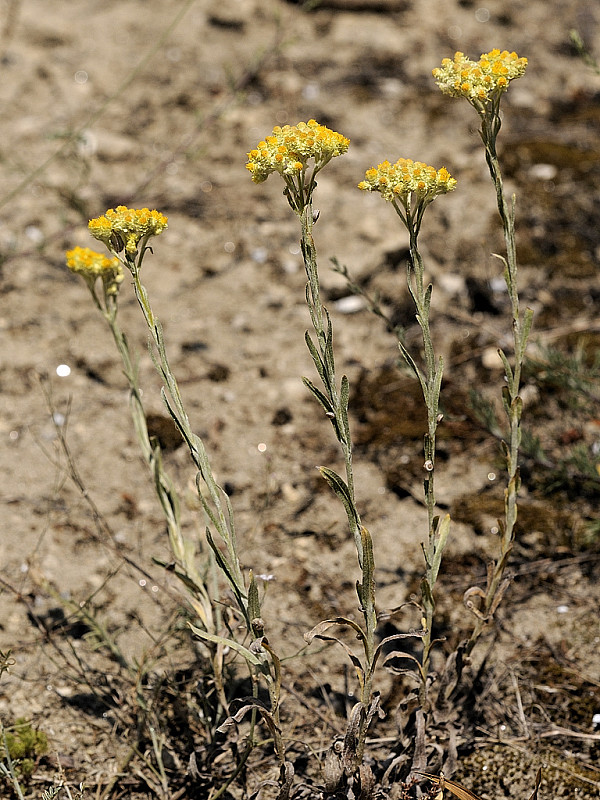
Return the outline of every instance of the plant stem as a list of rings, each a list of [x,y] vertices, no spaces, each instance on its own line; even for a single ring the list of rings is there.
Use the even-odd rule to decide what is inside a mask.
[[[305,268],[308,280],[306,296],[312,323],[317,337],[317,356],[320,363],[316,365],[322,379],[331,408],[327,413],[333,423],[344,458],[346,481],[349,497],[354,513],[349,515],[349,521],[356,548],[361,569],[363,565],[362,543],[360,530],[361,526],[360,517],[356,508],[352,458],[352,443],[349,430],[347,400],[338,391],[335,370],[331,324],[329,316],[321,301],[316,249],[312,233],[313,227],[313,214],[312,203],[308,202],[300,216],[302,229],[301,246]],[[311,350],[314,360],[316,354]]]
[[[154,480],[155,490],[165,517],[171,550],[175,559],[182,568],[192,607],[207,630],[213,630],[220,622],[220,610],[213,607],[205,582],[198,572],[194,560],[194,554],[186,543],[181,530],[178,495],[172,482],[163,468],[160,448],[153,444],[149,434],[139,383],[138,371],[131,354],[127,340],[117,320],[117,295],[105,291],[103,305],[99,300],[92,285],[92,294],[96,304],[108,324],[121,359],[125,376],[129,385],[131,413],[137,438],[143,457],[149,468]]]
[[[409,231],[410,243],[410,260],[407,277],[408,287],[417,311],[416,317],[422,332],[425,372],[421,370],[402,345],[401,350],[420,381],[427,412],[427,431],[424,437],[425,476],[424,483],[425,500],[428,517],[428,538],[424,552],[426,564],[426,571],[422,587],[422,600],[424,609],[422,679],[420,686],[420,706],[426,710],[426,681],[430,666],[433,618],[435,609],[434,590],[445,540],[440,537],[435,510],[436,506],[434,484],[437,427],[439,423],[439,401],[443,371],[443,361],[441,357],[436,361],[429,322],[432,285],[425,286],[423,261],[418,246],[418,229],[421,221],[414,222],[409,214],[400,214]]]
[[[215,480],[203,441],[193,431],[179,391],[177,382],[168,361],[162,327],[153,313],[146,290],[140,279],[140,274],[143,258],[148,246],[143,241],[138,259],[126,255],[126,265],[133,277],[134,291],[148,328],[153,346],[150,353],[164,384],[163,397],[169,411],[189,447],[191,456],[208,491],[212,505],[207,502],[202,493],[200,495],[205,510],[218,532],[227,552],[227,559],[223,566],[230,583],[246,616],[246,606],[243,600],[246,593],[245,585],[237,553],[237,547],[232,510],[225,495],[225,510],[221,497],[224,493]]]
[[[493,614],[502,597],[507,584],[504,576],[508,560],[514,541],[520,483],[518,463],[521,429],[522,402],[519,395],[522,369],[525,351],[534,313],[529,308],[521,316],[518,293],[515,225],[515,196],[509,208],[505,198],[501,170],[496,151],[496,140],[501,123],[497,108],[479,112],[482,120],[480,133],[485,149],[486,160],[496,192],[498,209],[502,223],[507,257],[501,259],[504,264],[504,277],[511,305],[514,354],[512,367],[505,355],[500,351],[505,370],[506,384],[503,394],[503,403],[508,422],[508,442],[505,447],[508,481],[505,491],[505,508],[504,521],[500,531],[500,556],[493,565],[481,609],[466,648],[466,654],[470,653]]]
[[[375,602],[374,561],[372,540],[368,531],[362,525],[355,498],[352,455],[352,442],[349,425],[348,410],[349,387],[347,377],[343,376],[338,390],[333,347],[333,338],[331,320],[321,301],[316,249],[312,233],[314,221],[312,205],[310,199],[304,206],[300,215],[302,232],[301,245],[304,263],[307,276],[306,298],[312,323],[316,336],[316,346],[308,334],[305,339],[324,388],[324,394],[305,378],[306,384],[324,408],[332,423],[343,453],[345,469],[345,482],[332,471],[321,467],[321,473],[342,501],[346,511],[350,530],[355,543],[362,580],[356,583],[365,625],[363,641],[364,657],[360,696],[363,712],[359,720],[355,761],[356,768],[362,763],[369,719],[368,710],[371,704],[376,645],[375,636],[377,621]]]

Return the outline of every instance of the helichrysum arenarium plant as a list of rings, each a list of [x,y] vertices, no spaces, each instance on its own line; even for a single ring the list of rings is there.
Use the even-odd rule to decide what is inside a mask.
[[[533,320],[533,313],[530,308],[521,313],[519,302],[515,232],[515,196],[509,203],[505,196],[501,171],[496,149],[497,137],[501,128],[500,103],[512,80],[523,76],[528,60],[512,52],[495,49],[481,55],[479,61],[472,61],[459,51],[452,59],[443,59],[441,67],[433,70],[433,75],[442,92],[451,96],[465,98],[478,113],[480,120],[480,133],[491,178],[495,188],[498,208],[502,223],[506,250],[506,256],[497,255],[504,266],[503,273],[511,305],[512,319],[513,351],[512,366],[505,352],[498,350],[504,367],[506,383],[502,396],[508,427],[507,441],[503,444],[509,481],[505,493],[505,507],[504,520],[499,521],[500,533],[500,552],[496,561],[489,567],[486,588],[474,587],[466,594],[467,605],[476,616],[476,623],[465,650],[470,653],[501,600],[509,582],[505,575],[507,563],[513,545],[517,518],[517,500],[520,484],[518,460],[521,435],[520,427],[523,404],[519,392],[526,347]]]
[[[262,183],[272,172],[281,175],[285,184],[284,194],[291,208],[298,217],[301,225],[301,248],[307,277],[306,300],[315,337],[306,332],[306,343],[322,384],[320,389],[306,377],[302,380],[323,408],[333,427],[344,457],[345,478],[325,467],[319,468],[322,475],[342,501],[357,551],[358,560],[362,573],[362,581],[357,582],[357,590],[365,628],[344,617],[324,620],[305,637],[309,643],[315,637],[326,639],[333,638],[325,632],[332,626],[346,626],[352,629],[362,644],[363,654],[361,659],[348,651],[357,672],[360,688],[360,701],[353,711],[350,726],[353,732],[345,759],[348,773],[352,775],[362,760],[367,729],[370,721],[377,708],[372,689],[373,670],[381,648],[376,648],[375,637],[376,624],[373,551],[371,536],[362,524],[355,497],[352,457],[352,444],[348,415],[349,384],[346,375],[339,380],[336,373],[331,319],[321,300],[316,250],[312,232],[315,219],[312,202],[318,173],[334,158],[345,153],[349,145],[349,139],[311,119],[293,126],[275,127],[272,134],[258,144],[257,148],[249,152],[247,166],[255,183]]]
[[[435,514],[434,478],[436,450],[436,431],[440,421],[439,403],[443,372],[443,358],[436,359],[430,328],[430,307],[433,288],[431,284],[426,285],[424,265],[418,246],[418,237],[425,209],[439,195],[448,193],[456,187],[456,181],[444,167],[438,170],[423,163],[402,158],[392,165],[388,160],[368,170],[363,181],[359,185],[359,189],[378,193],[391,204],[409,233],[410,257],[408,268],[408,288],[416,309],[416,317],[422,332],[424,368],[420,367],[401,342],[400,350],[419,381],[427,411],[427,430],[424,437],[424,474],[425,500],[428,513],[428,536],[425,548],[426,573],[421,584],[423,611],[423,656],[419,671],[421,708],[425,708],[427,703],[426,691],[431,651],[431,633],[435,608],[434,589],[450,527],[450,518],[447,514],[441,522]]]
[[[196,624],[191,628],[206,644],[210,654],[212,675],[223,711],[229,712],[223,680],[224,655],[227,650],[244,658],[252,674],[253,700],[245,702],[234,718],[238,722],[245,713],[251,712],[253,729],[257,708],[269,728],[280,760],[284,761],[284,749],[278,725],[278,709],[281,678],[279,660],[265,637],[257,583],[251,571],[248,577],[244,576],[238,557],[233,512],[228,498],[215,480],[203,442],[193,431],[174,375],[169,364],[161,323],[153,313],[149,298],[140,276],[144,258],[150,248],[149,241],[167,228],[167,217],[155,210],[130,208],[120,206],[89,222],[90,233],[106,245],[113,258],[109,258],[86,248],[75,248],[67,253],[67,267],[84,278],[95,303],[109,326],[123,363],[130,390],[132,417],[143,455],[153,475],[155,490],[167,523],[170,545],[175,561],[175,571],[186,588],[189,601],[196,615]],[[214,557],[236,600],[236,609],[224,609],[220,596],[209,593],[206,574],[199,572],[194,544],[182,536],[178,495],[163,466],[159,444],[149,437],[136,366],[126,339],[117,321],[118,293],[125,271],[132,276],[135,294],[150,333],[150,353],[163,382],[163,399],[190,451],[191,457],[198,470],[197,490],[209,523],[205,532]],[[267,685],[271,701],[270,709],[257,702],[260,677]],[[237,627],[241,616],[243,633],[236,639],[231,633],[232,626]],[[252,734],[239,764],[244,762],[254,744]],[[239,621],[227,619],[228,612]],[[212,530],[216,531],[219,543],[215,541]],[[245,642],[246,637],[252,640],[249,647]]]
[[[132,418],[142,452],[154,478],[155,488],[166,519],[171,549],[186,578],[195,589],[192,599],[196,612],[208,628],[212,627],[210,621],[211,611],[206,596],[203,582],[196,572],[196,567],[189,543],[185,543],[181,530],[179,515],[179,501],[175,490],[165,471],[162,467],[160,450],[149,436],[135,360],[130,351],[127,340],[118,322],[118,292],[124,277],[123,265],[117,256],[110,258],[89,248],[76,247],[66,253],[67,267],[85,280],[96,306],[107,322],[120,355],[129,385]],[[125,235],[123,228],[124,209],[122,209],[118,228],[114,235],[110,230],[109,220],[112,214],[92,221],[90,230],[98,237],[109,242],[112,237]],[[167,220],[163,217],[160,221],[160,231],[166,227]],[[134,234],[129,234],[129,242],[134,243]]]
[[[392,205],[409,234],[408,288],[415,305],[417,321],[421,328],[423,347],[423,365],[399,342],[402,354],[420,382],[427,411],[427,429],[424,439],[425,501],[428,512],[428,536],[424,551],[426,568],[421,587],[423,655],[417,670],[419,681],[415,749],[412,765],[415,771],[422,770],[427,761],[427,739],[425,734],[432,703],[440,708],[446,704],[450,689],[460,681],[462,658],[453,653],[449,660],[444,678],[438,685],[434,697],[430,699],[428,690],[432,643],[431,634],[435,610],[434,589],[450,529],[450,518],[437,516],[434,490],[436,431],[441,419],[439,403],[444,363],[435,357],[430,325],[431,284],[426,285],[423,261],[419,251],[418,238],[425,209],[436,196],[453,190],[457,184],[445,168],[439,169],[407,159],[400,159],[393,164],[386,161],[367,171],[359,189],[377,192]],[[456,52],[454,60],[446,59],[433,73],[443,93],[467,98],[481,116],[480,134],[484,145],[486,158],[495,187],[507,252],[506,257],[498,256],[504,265],[504,275],[511,304],[514,345],[514,361],[512,367],[504,351],[499,351],[505,369],[506,385],[503,395],[503,403],[508,421],[508,442],[504,447],[509,481],[505,494],[505,519],[500,522],[500,555],[489,567],[487,588],[471,587],[465,594],[465,602],[476,618],[471,635],[461,646],[461,652],[468,656],[497,608],[509,583],[505,575],[509,555],[514,541],[519,484],[518,463],[522,403],[519,393],[522,364],[532,321],[532,311],[521,314],[519,307],[514,221],[514,197],[510,208],[505,200],[499,163],[496,151],[496,141],[500,128],[500,100],[512,80],[524,74],[527,60],[507,51],[492,50],[475,62]]]
[[[250,152],[247,166],[256,182],[262,182],[270,173],[279,172],[286,184],[284,194],[301,223],[301,247],[307,278],[306,297],[315,338],[306,333],[306,342],[321,382],[321,388],[305,377],[304,381],[331,421],[345,460],[345,477],[324,466],[319,471],[343,503],[355,543],[362,580],[357,582],[357,590],[364,621],[364,628],[347,618],[339,617],[321,622],[305,638],[334,638],[325,632],[333,626],[346,626],[354,630],[363,647],[363,654],[360,658],[346,648],[357,671],[360,689],[360,703],[355,706],[349,724],[347,741],[353,741],[353,748],[347,747],[346,771],[349,778],[362,763],[368,726],[377,709],[379,697],[373,688],[374,671],[383,646],[391,644],[389,638],[377,646],[373,544],[367,528],[362,525],[355,493],[352,463],[352,443],[348,414],[349,386],[347,376],[336,377],[331,318],[321,302],[316,250],[312,230],[315,219],[312,203],[316,175],[332,157],[345,153],[349,143],[343,136],[311,120],[294,126],[276,127],[272,135]],[[385,162],[367,171],[359,189],[378,192],[391,203],[409,232],[411,249],[409,288],[417,310],[417,317],[422,328],[425,354],[425,370],[421,369],[404,347],[403,352],[421,384],[428,411],[428,429],[425,435],[426,500],[429,516],[429,534],[426,552],[427,572],[422,584],[423,604],[423,657],[421,663],[407,654],[403,657],[415,660],[420,688],[420,701],[425,705],[434,606],[433,591],[449,526],[448,516],[440,523],[436,516],[433,483],[436,432],[443,364],[435,358],[429,325],[431,286],[425,287],[423,262],[418,249],[418,236],[425,210],[436,197],[455,189],[456,183],[445,168],[438,170],[425,164],[401,158],[394,165]]]
[[[450,518],[436,515],[434,481],[443,361],[436,356],[430,326],[432,285],[427,282],[418,240],[425,210],[434,199],[455,189],[456,181],[447,170],[404,158],[368,169],[358,188],[379,194],[392,205],[409,235],[408,286],[422,334],[423,356],[410,353],[401,342],[400,349],[419,382],[427,411],[427,428],[424,432],[424,482],[428,527],[424,548],[425,572],[421,585],[422,629],[376,641],[375,559],[371,535],[361,520],[353,473],[353,449],[349,418],[349,381],[336,371],[331,318],[322,301],[313,227],[318,217],[312,205],[319,172],[334,158],[343,155],[349,147],[348,138],[312,120],[277,128],[248,153],[247,168],[256,184],[277,172],[284,183],[284,195],[300,223],[302,254],[307,277],[306,298],[312,329],[305,337],[320,383],[304,378],[304,382],[330,421],[344,458],[344,475],[322,465],[319,472],[342,502],[356,548],[360,577],[356,584],[363,624],[342,615],[319,622],[305,637],[309,643],[316,638],[340,642],[356,670],[361,696],[351,713],[339,757],[325,763],[325,787],[327,792],[345,791],[370,798],[375,778],[363,761],[368,727],[379,710],[379,697],[374,687],[374,671],[384,649],[394,641],[410,636],[422,639],[422,658],[395,650],[383,660],[399,656],[411,662],[418,682],[416,733],[411,762],[414,770],[424,769],[428,758],[425,730],[432,701],[429,690],[435,586],[450,528]],[[293,774],[279,726],[280,661],[265,635],[258,587],[251,571],[246,577],[238,559],[233,513],[228,499],[217,484],[202,440],[193,432],[176,381],[168,362],[162,327],[153,312],[139,273],[151,239],[166,230],[168,220],[160,212],[119,207],[89,222],[90,233],[107,247],[110,257],[79,247],[67,253],[67,265],[83,277],[108,324],[122,358],[131,392],[133,418],[145,458],[154,476],[155,488],[168,523],[171,546],[180,576],[189,590],[199,623],[193,630],[221,656],[225,647],[245,658],[252,674],[254,697],[242,704],[226,725],[233,725],[250,711],[253,723],[259,713],[267,726],[281,766],[281,798],[290,796]],[[469,588],[465,600],[477,616],[472,633],[462,649],[470,653],[498,605],[506,588],[505,570],[514,538],[519,481],[518,458],[522,404],[519,394],[522,363],[532,318],[531,311],[519,312],[514,231],[514,197],[510,207],[505,200],[495,144],[500,127],[499,103],[511,80],[523,74],[527,61],[509,52],[493,50],[474,63],[458,52],[453,60],[447,59],[433,72],[443,93],[467,98],[481,117],[481,134],[503,225],[507,254],[500,257],[511,303],[514,352],[512,361],[501,351],[507,382],[503,397],[509,432],[505,449],[508,472],[504,522],[501,527],[500,555],[490,568],[487,588]],[[130,274],[138,302],[150,333],[150,351],[163,383],[163,398],[186,443],[198,472],[198,491],[209,523],[206,534],[216,563],[236,598],[236,614],[246,633],[237,639],[228,621],[223,628],[219,606],[196,567],[195,554],[181,534],[177,495],[161,464],[160,450],[148,435],[135,365],[117,321],[117,298],[124,274]],[[360,656],[330,631],[336,627],[349,629],[361,644]],[[257,686],[261,677],[269,690],[270,707],[258,701]],[[222,663],[217,656],[212,669],[222,675]]]

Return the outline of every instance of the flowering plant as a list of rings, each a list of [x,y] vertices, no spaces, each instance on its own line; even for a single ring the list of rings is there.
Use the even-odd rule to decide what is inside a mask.
[[[130,209],[124,206],[118,206],[116,210],[108,209],[105,214],[95,219],[90,220],[88,227],[92,236],[105,244],[111,252],[119,252],[124,249],[129,254],[136,254],[141,240],[143,246],[151,236],[160,235],[167,227],[167,218],[160,212],[146,208],[139,210]]]
[[[82,276],[95,296],[94,287],[99,277],[102,281],[106,295],[116,295],[120,284],[124,277],[123,270],[118,258],[109,258],[88,248],[83,248],[78,246],[66,252],[66,259],[67,267],[73,272]]]
[[[497,255],[504,266],[504,277],[511,304],[514,354],[512,366],[503,350],[499,350],[505,373],[506,385],[503,390],[503,405],[508,424],[508,435],[504,447],[508,476],[508,482],[505,494],[505,518],[500,527],[500,554],[489,570],[486,588],[473,587],[466,592],[466,605],[476,616],[476,623],[465,650],[471,652],[480,635],[493,616],[510,582],[505,575],[508,558],[513,546],[517,516],[517,498],[520,486],[518,461],[521,432],[520,427],[523,403],[519,394],[522,368],[534,313],[530,308],[521,313],[517,280],[517,264],[515,226],[515,195],[508,204],[504,192],[502,176],[495,143],[501,127],[499,108],[501,98],[511,81],[522,76],[527,66],[527,59],[512,52],[495,49],[482,55],[477,63],[468,59],[460,52],[455,54],[454,60],[444,59],[441,67],[432,71],[441,91],[455,97],[465,97],[478,113],[481,121],[480,133],[491,178],[495,187],[498,210],[501,217],[507,256]]]
[[[439,170],[420,162],[401,158],[392,165],[388,160],[366,171],[364,180],[357,185],[359,189],[372,192],[379,192],[384,199],[390,202],[409,230],[413,228],[418,233],[425,208],[438,196],[453,191],[457,183],[444,166]]]
[[[319,380],[302,379],[331,423],[344,459],[343,475],[324,465],[318,470],[343,505],[356,550],[360,579],[355,582],[362,622],[349,615],[322,620],[304,638],[338,642],[345,649],[357,674],[360,692],[358,701],[351,711],[341,749],[332,746],[325,763],[325,792],[339,796],[372,798],[376,778],[364,758],[369,724],[381,713],[374,678],[377,665],[398,657],[410,666],[399,671],[417,679],[412,749],[409,755],[411,772],[422,773],[430,754],[426,739],[427,724],[437,722],[433,708],[441,709],[460,680],[460,666],[435,689],[430,663],[435,605],[434,591],[450,529],[450,517],[436,514],[434,481],[443,359],[436,356],[430,326],[432,285],[427,283],[418,241],[425,211],[435,198],[453,191],[458,184],[445,167],[439,169],[405,157],[369,168],[357,188],[379,195],[393,207],[409,234],[408,286],[422,334],[423,356],[411,354],[400,340],[400,350],[420,384],[427,411],[427,428],[424,432],[424,491],[429,523],[424,547],[425,573],[421,582],[421,629],[377,639],[378,616],[375,589],[375,553],[371,535],[361,518],[353,471],[353,446],[349,416],[350,381],[336,370],[332,320],[322,300],[313,228],[318,218],[312,206],[317,174],[334,158],[348,152],[349,139],[312,119],[292,125],[278,126],[248,154],[246,166],[254,183],[262,183],[274,172],[284,180],[284,195],[301,224],[301,251],[307,278],[306,298],[312,330],[304,336]],[[216,730],[222,734],[250,714],[250,733],[231,778],[213,796],[219,796],[243,769],[256,741],[255,728],[259,715],[267,728],[280,765],[280,798],[290,798],[294,773],[280,725],[281,661],[267,637],[258,587],[251,569],[246,575],[239,560],[233,512],[229,499],[215,479],[203,441],[193,430],[168,358],[162,327],[153,312],[139,273],[151,239],[167,230],[168,218],[157,210],[118,207],[89,222],[89,233],[107,246],[110,258],[80,246],[67,252],[67,266],[84,279],[110,327],[122,359],[129,384],[134,423],[167,524],[174,563],[172,567],[186,588],[196,617],[191,628],[209,650],[219,704],[228,718]],[[512,52],[493,50],[474,63],[459,52],[433,72],[443,93],[466,98],[481,116],[481,135],[496,192],[506,240],[505,277],[512,304],[515,352],[513,366],[501,351],[507,384],[503,399],[510,429],[505,449],[509,476],[499,557],[489,570],[487,588],[471,587],[464,598],[476,617],[473,630],[460,655],[468,655],[499,604],[507,585],[504,574],[514,538],[519,481],[518,460],[522,403],[518,393],[521,367],[533,315],[519,313],[514,232],[514,199],[510,209],[504,198],[495,144],[500,125],[499,103],[510,82],[523,74],[527,61]],[[132,276],[135,294],[150,333],[150,352],[163,382],[163,398],[196,466],[198,494],[209,523],[206,532],[214,566],[219,569],[233,595],[235,603],[228,605],[210,590],[196,564],[194,545],[184,538],[180,523],[178,495],[162,464],[159,445],[149,437],[135,364],[117,321],[117,299],[125,268]],[[230,711],[222,682],[225,654],[243,657],[252,679],[252,697],[244,697],[235,714]],[[396,642],[410,637],[422,640],[421,655],[401,651]],[[331,630],[348,629],[360,644],[359,654]],[[267,685],[269,704],[259,697],[259,681]],[[99,277],[105,291],[102,299],[95,293]]]
[[[246,167],[252,174],[252,180],[256,183],[263,183],[271,173],[277,172],[282,176],[286,184],[285,192],[292,209],[299,215],[311,200],[316,175],[333,158],[347,152],[350,142],[346,137],[311,119],[293,126],[288,125],[274,127],[272,135],[268,136],[249,152]]]
[[[432,73],[442,92],[455,97],[465,97],[480,113],[490,107],[497,108],[503,93],[507,91],[511,81],[524,75],[528,62],[526,58],[520,57],[514,52],[502,51],[494,49],[488,53],[482,54],[477,62],[468,58],[460,51],[455,53],[454,59],[446,58],[442,60],[442,66],[434,69]]]

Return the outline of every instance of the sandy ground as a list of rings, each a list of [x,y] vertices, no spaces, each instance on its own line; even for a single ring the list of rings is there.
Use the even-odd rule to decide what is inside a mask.
[[[432,312],[435,346],[446,360],[438,503],[455,520],[440,592],[440,633],[455,643],[469,628],[460,595],[484,576],[504,487],[497,441],[480,428],[469,405],[469,388],[477,386],[497,402],[502,378],[496,347],[511,347],[499,260],[503,244],[473,109],[438,92],[430,70],[459,49],[474,58],[496,46],[528,57],[529,69],[506,96],[500,149],[508,191],[516,193],[522,300],[535,310],[534,355],[551,345],[594,364],[600,341],[600,77],[577,58],[568,31],[578,27],[591,51],[600,54],[600,7],[589,0],[489,0],[484,7],[470,0],[326,0],[309,4],[264,0],[173,2],[0,0],[0,162],[1,353],[0,402],[2,529],[0,544],[0,651],[11,649],[15,664],[0,682],[0,712],[4,725],[26,715],[48,734],[52,754],[37,765],[32,797],[52,780],[57,753],[68,780],[105,788],[123,770],[120,796],[164,796],[149,784],[143,762],[124,768],[130,732],[115,709],[128,706],[113,657],[76,629],[72,610],[84,606],[103,624],[130,664],[154,656],[176,602],[178,583],[152,560],[170,561],[164,524],[131,428],[126,387],[112,342],[81,281],[64,269],[65,249],[92,245],[86,221],[117,204],[161,209],[170,222],[145,264],[143,279],[165,331],[168,350],[195,428],[206,442],[215,472],[234,504],[243,565],[271,577],[264,610],[271,641],[287,657],[303,648],[302,634],[324,617],[355,611],[356,557],[341,508],[319,481],[316,464],[341,468],[335,438],[300,380],[314,373],[303,339],[308,320],[298,226],[275,177],[256,187],[244,167],[247,152],[276,125],[314,118],[351,138],[349,153],[331,163],[319,180],[316,203],[322,213],[315,231],[325,299],[333,316],[338,365],[351,379],[357,491],[361,512],[374,537],[380,608],[399,606],[418,588],[426,517],[422,494],[422,431],[414,383],[398,369],[396,341],[380,320],[351,300],[344,280],[329,268],[334,255],[406,331],[408,344],[418,349],[418,333],[405,285],[406,236],[389,206],[355,189],[368,166],[405,156],[450,169],[460,187],[428,210],[420,241],[434,291]],[[518,577],[498,617],[497,640],[483,694],[472,710],[480,727],[465,740],[460,778],[485,798],[530,796],[537,766],[545,765],[541,797],[596,797],[600,783],[594,714],[600,713],[599,482],[582,478],[570,459],[577,445],[599,461],[598,392],[576,404],[537,364],[526,372],[525,423],[545,448],[545,460],[524,460],[521,524],[512,567]],[[345,697],[352,682],[340,650],[286,661],[286,708],[292,737],[327,747],[330,731],[294,698],[298,692],[327,714],[321,695]],[[139,355],[146,410],[161,420],[165,416],[140,314],[129,286],[121,291],[120,319]],[[185,531],[203,549],[203,520],[194,498],[194,473],[184,448],[167,446],[164,461],[185,499]],[[394,712],[401,685],[382,670],[380,681],[391,713],[373,737],[394,737]],[[92,508],[70,477],[56,428],[64,433],[84,489],[113,534],[96,525]],[[158,671],[192,668],[187,645],[166,647]],[[168,767],[184,774],[192,747],[181,743],[180,761]],[[82,686],[81,668],[108,691]],[[207,791],[183,786],[180,796],[203,797]]]

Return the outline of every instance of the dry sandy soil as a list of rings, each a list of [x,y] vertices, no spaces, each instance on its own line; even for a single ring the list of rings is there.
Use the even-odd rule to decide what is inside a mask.
[[[505,98],[500,150],[508,191],[516,193],[521,297],[536,313],[524,391],[526,440],[541,443],[523,455],[522,507],[511,569],[516,578],[476,659],[488,658],[474,694],[460,711],[458,780],[485,799],[529,796],[542,766],[540,797],[598,797],[600,732],[592,720],[600,711],[600,429],[597,379],[600,338],[600,76],[576,55],[568,31],[578,28],[591,52],[600,54],[600,6],[591,0],[327,0],[303,4],[273,0],[54,0],[0,0],[1,330],[0,404],[2,523],[0,546],[0,651],[12,650],[13,665],[0,681],[0,716],[5,727],[24,715],[48,736],[48,754],[38,757],[24,792],[35,798],[62,776],[71,786],[85,780],[89,797],[205,798],[231,766],[230,745],[206,746],[198,709],[201,656],[177,611],[185,598],[175,578],[154,560],[170,561],[164,523],[132,430],[125,382],[109,335],[82,282],[64,268],[65,249],[91,245],[86,221],[118,203],[160,209],[170,220],[142,274],[166,335],[169,353],[192,421],[235,508],[242,564],[270,579],[263,610],[269,636],[284,662],[283,724],[298,777],[296,793],[318,797],[318,761],[340,729],[357,686],[340,648],[302,652],[304,632],[326,616],[358,614],[353,586],[359,572],[341,507],[320,480],[314,465],[341,466],[331,427],[300,381],[314,372],[303,339],[308,324],[298,226],[275,177],[256,187],[244,167],[246,153],[276,125],[314,118],[351,138],[350,150],[322,173],[315,201],[322,214],[315,229],[324,295],[333,319],[338,366],[351,378],[358,504],[375,542],[379,608],[398,607],[418,591],[426,517],[422,501],[422,414],[414,381],[398,365],[396,340],[383,323],[355,301],[329,262],[334,255],[405,331],[407,343],[418,353],[418,330],[405,286],[406,237],[390,206],[355,189],[368,166],[405,156],[450,169],[460,186],[428,209],[420,241],[433,286],[433,337],[446,362],[437,492],[440,509],[454,518],[438,594],[439,658],[468,633],[472,622],[461,603],[464,590],[485,580],[485,563],[495,552],[494,520],[502,513],[503,474],[499,446],[474,413],[469,391],[474,386],[498,405],[503,372],[495,349],[510,346],[507,297],[501,283],[501,230],[473,111],[467,103],[440,95],[430,70],[458,49],[473,57],[496,46],[529,57],[529,68]],[[121,290],[120,319],[139,355],[144,401],[165,450],[164,461],[184,500],[185,533],[206,553],[187,451],[169,433],[141,316],[128,285]],[[368,756],[375,771],[400,749],[395,708],[407,689],[401,678],[381,670],[378,680],[387,717],[373,726]],[[249,795],[261,780],[276,777],[275,760],[268,751],[257,757],[229,796]],[[162,737],[164,779],[157,774],[148,724]],[[385,634],[419,624],[408,610]],[[432,749],[430,769],[440,769],[443,754]],[[550,364],[549,346],[563,354],[561,365]],[[59,434],[64,435],[74,464],[69,469]]]

